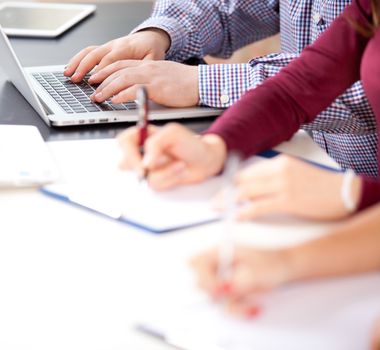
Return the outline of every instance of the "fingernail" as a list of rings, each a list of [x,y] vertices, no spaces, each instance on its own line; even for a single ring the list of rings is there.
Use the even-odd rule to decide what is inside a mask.
[[[175,168],[175,172],[179,175],[179,174],[183,173],[186,167],[187,166],[183,163],[178,163],[180,164],[177,164]]]
[[[78,77],[79,79],[79,73],[77,72],[73,74],[71,78],[71,79],[76,80]]]
[[[96,98],[94,99],[101,100],[103,99],[103,95],[102,92],[98,92],[100,93],[96,93],[94,97]]]
[[[221,289],[224,294],[228,294],[232,292],[232,284],[229,282],[225,282],[221,285]]]
[[[247,318],[253,318],[257,316],[261,313],[261,307],[257,305],[255,305],[247,308],[244,313]]]
[[[146,154],[143,159],[142,162],[142,167],[144,168],[148,168],[151,164],[153,161],[152,157],[148,154]]]
[[[224,282],[224,283],[219,284],[214,290],[212,294],[216,297],[221,297],[230,294],[232,291],[232,284],[228,282]]]
[[[145,173],[145,172],[144,168],[137,168],[136,171],[136,173],[139,179],[142,178],[143,178],[143,177]]]

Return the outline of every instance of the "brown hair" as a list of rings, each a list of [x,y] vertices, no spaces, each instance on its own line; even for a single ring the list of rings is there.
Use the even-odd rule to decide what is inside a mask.
[[[347,19],[352,26],[361,34],[366,37],[371,37],[379,26],[380,24],[380,0],[370,0],[372,12],[372,23],[367,25],[363,25],[358,23],[349,17],[347,15]]]

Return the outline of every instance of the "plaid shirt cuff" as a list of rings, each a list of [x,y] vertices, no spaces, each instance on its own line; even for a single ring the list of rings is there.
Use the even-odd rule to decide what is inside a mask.
[[[170,47],[166,54],[166,59],[175,60],[175,54],[179,52],[186,46],[187,40],[187,34],[183,26],[180,25],[176,19],[165,17],[152,17],[143,22],[139,26],[132,30],[131,34],[143,30],[150,28],[156,28],[164,30],[169,36],[171,41]]]
[[[251,71],[252,69],[249,64],[215,64],[211,65],[199,65],[199,100],[201,105],[220,108],[227,108],[237,101],[252,85],[251,80]]]

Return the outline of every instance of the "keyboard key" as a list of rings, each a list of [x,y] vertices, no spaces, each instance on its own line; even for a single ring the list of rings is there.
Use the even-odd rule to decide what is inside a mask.
[[[110,105],[106,104],[102,103],[104,104],[97,105],[101,108],[102,111],[112,111],[112,107]]]
[[[137,103],[135,101],[132,101],[128,102],[122,104],[127,107],[129,109],[137,109]]]
[[[121,104],[111,104],[111,107],[115,110],[127,110],[127,107]]]
[[[79,108],[75,107],[71,108],[77,113],[85,113],[86,111],[86,109],[81,107]]]
[[[90,112],[97,112],[101,110],[96,106],[89,106],[85,108],[87,109],[86,110]]]

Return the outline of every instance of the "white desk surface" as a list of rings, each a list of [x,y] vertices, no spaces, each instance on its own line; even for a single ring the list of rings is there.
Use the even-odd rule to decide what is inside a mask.
[[[194,293],[194,285],[191,272],[187,266],[188,258],[218,241],[221,225],[217,223],[159,236],[153,235],[50,198],[34,190],[7,190],[0,193],[0,350],[26,349],[66,349],[90,350],[101,349],[170,349],[162,343],[139,333],[132,327],[149,304],[160,303],[162,299],[185,298],[187,293]],[[326,225],[290,221],[285,223],[264,222],[238,225],[238,237],[260,246],[270,246],[293,243],[319,235],[325,231]],[[54,142],[49,144],[62,169],[73,160],[77,162],[91,162],[85,154],[93,153],[93,159],[104,157],[110,140],[76,141]],[[304,135],[300,135],[292,143],[312,160],[323,159],[326,164],[335,164]],[[367,285],[380,287],[379,275],[370,275],[363,280],[359,278],[357,283]],[[282,146],[289,149],[289,143]]]

